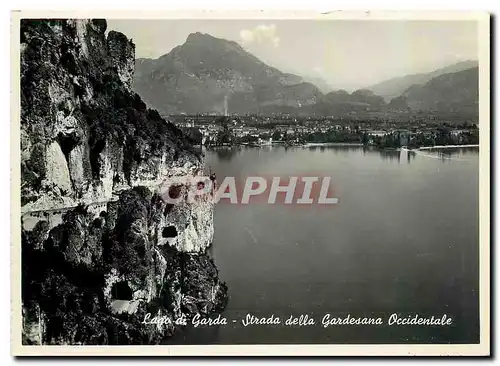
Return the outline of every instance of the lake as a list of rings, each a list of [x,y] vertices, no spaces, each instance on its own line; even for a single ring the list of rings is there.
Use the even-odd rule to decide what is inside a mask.
[[[317,175],[331,177],[331,185],[339,202],[335,205],[289,205],[258,202],[245,205],[232,205],[221,201],[215,209],[215,238],[210,251],[220,271],[220,278],[228,283],[230,300],[223,315],[228,319],[229,325],[209,328],[185,329],[167,343],[190,344],[311,343],[479,343],[479,269],[478,148],[463,148],[423,150],[416,153],[405,151],[384,151],[350,146],[303,147],[232,148],[206,152],[206,163],[217,175],[219,183],[226,176],[234,176],[238,182],[254,175],[283,177]],[[243,327],[240,321],[248,313],[267,317],[273,314],[284,322],[291,315],[307,314],[317,320],[314,326],[263,325]],[[390,326],[385,323],[393,312],[403,317],[416,315],[441,317],[444,313],[454,321],[449,326]],[[385,325],[336,325],[325,328],[321,325],[322,317],[327,313],[334,317],[382,317]]]

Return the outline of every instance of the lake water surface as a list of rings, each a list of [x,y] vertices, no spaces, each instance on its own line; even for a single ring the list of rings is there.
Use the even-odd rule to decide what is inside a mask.
[[[259,202],[242,205],[218,204],[215,213],[215,237],[211,252],[220,271],[220,277],[228,283],[230,299],[224,315],[230,324],[224,326],[200,329],[185,329],[168,343],[229,344],[262,343],[475,343],[479,341],[478,292],[478,251],[479,221],[478,198],[478,148],[429,150],[412,153],[405,151],[382,151],[343,146],[339,147],[302,147],[237,148],[207,152],[207,163],[217,175],[220,183],[224,176],[234,176],[238,182],[254,175],[271,176],[329,176],[339,204],[329,206],[268,204]],[[385,324],[391,313],[440,317],[445,314],[453,319],[451,326],[373,326],[351,325],[322,327],[321,320],[326,312],[336,317],[382,317]],[[247,313],[267,317],[273,314],[284,321],[291,315],[307,314],[316,320],[316,326],[244,326],[240,323]]]

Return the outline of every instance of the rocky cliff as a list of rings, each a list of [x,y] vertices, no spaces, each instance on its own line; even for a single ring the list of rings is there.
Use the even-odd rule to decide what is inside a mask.
[[[172,176],[195,177],[203,173],[203,160],[176,127],[162,119],[155,110],[148,109],[140,97],[131,90],[134,67],[134,44],[121,33],[111,31],[106,35],[106,20],[21,20],[21,170],[23,343],[29,344],[155,344],[176,330],[175,320],[184,316],[188,319],[196,314],[207,315],[223,308],[227,297],[226,285],[219,280],[217,269],[206,252],[213,238],[213,205],[208,195],[192,202],[166,203],[161,190],[161,183]],[[163,317],[164,325],[141,324],[146,313]],[[182,193],[191,187],[180,186]]]

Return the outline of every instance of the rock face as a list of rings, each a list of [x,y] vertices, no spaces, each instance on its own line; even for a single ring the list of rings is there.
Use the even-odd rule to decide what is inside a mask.
[[[139,185],[156,185],[167,175],[194,175],[201,165],[201,156],[195,153],[180,131],[171,124],[163,120],[156,111],[147,109],[139,96],[130,91],[134,61],[134,45],[122,34],[111,32],[105,37],[106,22],[101,20],[83,21],[23,21],[21,27],[21,106],[22,194],[24,211],[42,210],[100,201],[108,201],[117,190]]]
[[[219,280],[217,268],[206,252],[213,239],[213,205],[210,195],[199,197],[191,203],[184,201],[174,204],[165,201],[161,183],[172,176],[195,177],[202,174],[203,160],[176,127],[162,119],[155,110],[148,109],[139,96],[131,91],[134,65],[134,44],[123,34],[111,31],[106,38],[106,21],[99,20],[22,20],[21,25],[21,88],[22,258],[23,340],[24,344],[154,344],[172,334],[177,327],[174,320],[199,314],[206,316],[223,308],[227,299],[226,285]],[[146,313],[163,318],[163,325],[142,324]],[[180,189],[189,190],[187,184]]]

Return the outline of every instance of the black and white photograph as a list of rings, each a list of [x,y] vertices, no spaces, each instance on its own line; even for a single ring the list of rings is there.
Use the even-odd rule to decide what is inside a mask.
[[[315,346],[332,346],[316,352],[344,355],[489,355],[489,182],[490,139],[489,92],[489,13],[375,13],[305,16],[257,16],[242,12],[235,13],[192,13],[191,17],[153,12],[127,16],[93,12],[91,17],[12,12],[13,82],[12,102],[19,112],[13,115],[12,221],[13,349],[18,355],[93,354],[153,355],[218,353],[253,355],[249,345],[263,347],[267,355],[315,354]]]

